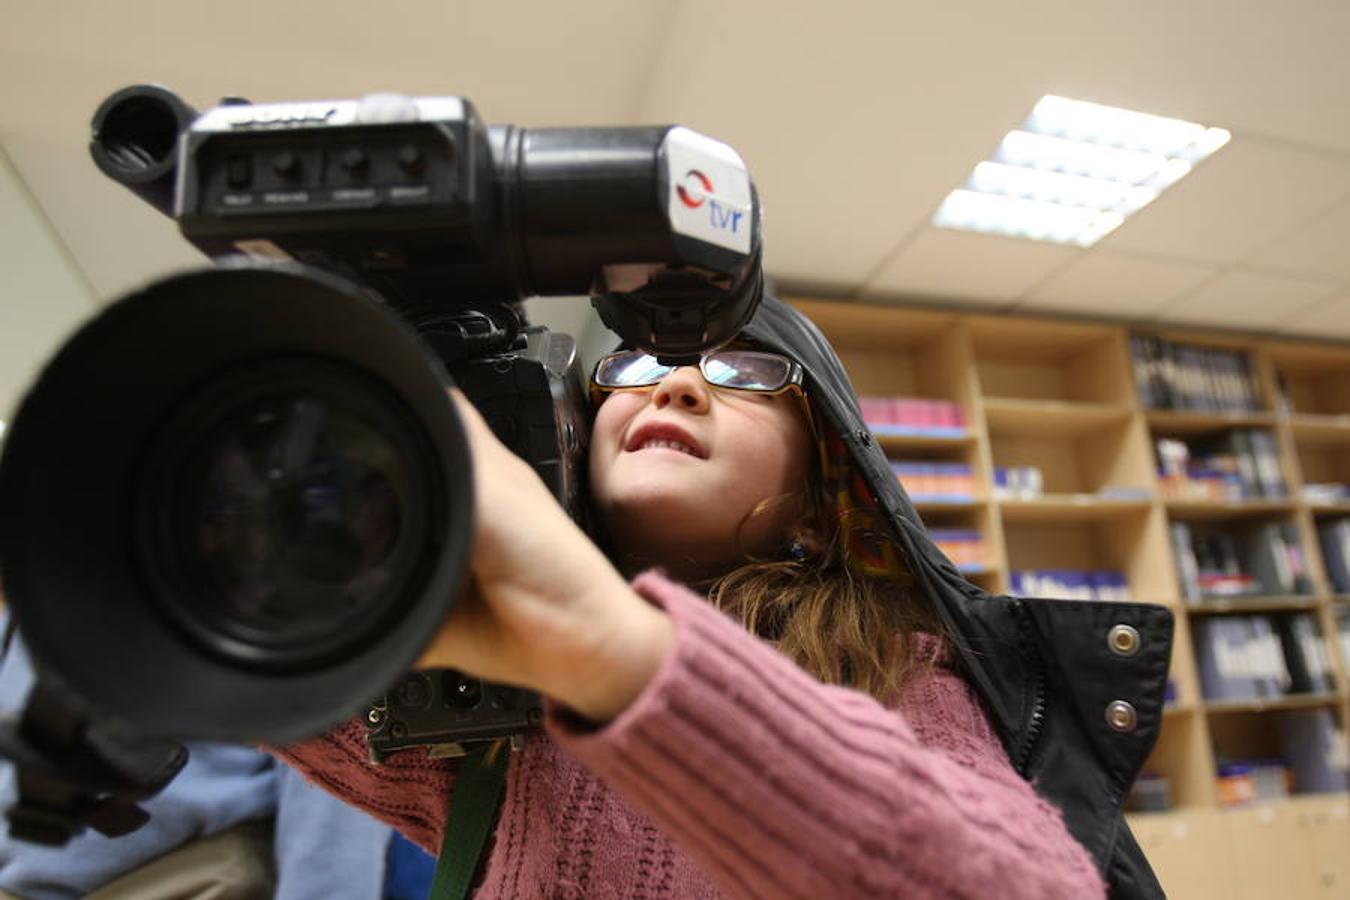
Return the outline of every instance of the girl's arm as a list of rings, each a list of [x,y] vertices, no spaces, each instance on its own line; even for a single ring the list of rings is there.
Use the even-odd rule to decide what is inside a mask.
[[[675,839],[730,896],[752,898],[880,897],[1083,898],[1104,896],[1104,888],[1089,854],[1068,834],[1057,811],[1014,771],[966,682],[946,667],[913,687],[894,711],[857,692],[821,684],[699,597],[651,572],[633,583],[640,594],[669,613],[675,625],[673,647],[637,699],[614,720],[596,729],[557,704],[550,710],[549,729],[554,739]]]

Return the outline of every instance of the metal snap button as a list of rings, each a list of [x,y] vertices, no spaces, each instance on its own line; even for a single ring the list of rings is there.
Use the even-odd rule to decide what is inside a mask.
[[[1118,624],[1110,629],[1108,636],[1108,646],[1116,655],[1128,657],[1138,652],[1142,642],[1138,631],[1130,625]]]
[[[1120,733],[1131,733],[1137,726],[1137,713],[1132,704],[1118,699],[1108,705],[1105,712],[1106,721],[1111,728]]]

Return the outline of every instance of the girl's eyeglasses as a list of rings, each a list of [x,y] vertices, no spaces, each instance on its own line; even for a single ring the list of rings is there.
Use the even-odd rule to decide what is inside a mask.
[[[699,369],[705,381],[713,387],[766,394],[778,394],[792,389],[801,394],[802,366],[780,354],[761,351],[732,349],[719,351],[703,356],[699,362]],[[656,385],[677,368],[659,362],[656,357],[638,350],[627,350],[609,354],[599,361],[592,378],[592,388],[597,400],[614,391],[646,388]]]
[[[717,388],[772,396],[791,391],[801,405],[807,429],[814,438],[817,434],[814,416],[803,386],[803,369],[801,365],[778,353],[730,348],[700,357],[699,369],[706,383]],[[608,394],[618,391],[642,390],[656,386],[677,367],[660,363],[654,356],[638,350],[627,350],[609,354],[599,361],[591,380],[592,401],[597,407]]]

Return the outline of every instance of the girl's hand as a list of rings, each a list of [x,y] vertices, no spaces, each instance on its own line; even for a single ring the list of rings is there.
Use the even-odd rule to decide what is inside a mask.
[[[421,668],[453,668],[483,679],[525,686],[562,702],[593,721],[606,722],[628,705],[656,671],[674,636],[668,616],[639,597],[586,534],[577,527],[529,465],[501,444],[478,412],[459,390],[451,391],[464,423],[474,466],[474,532],[470,584],[417,663]]]

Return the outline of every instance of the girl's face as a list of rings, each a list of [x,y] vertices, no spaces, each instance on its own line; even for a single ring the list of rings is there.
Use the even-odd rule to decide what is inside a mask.
[[[721,574],[751,555],[773,555],[802,516],[801,502],[814,452],[798,399],[787,394],[772,395],[712,388],[695,365],[677,368],[651,389],[617,391],[604,399],[594,422],[590,460],[591,489],[594,502],[625,571],[658,564],[676,576],[691,580]]]

